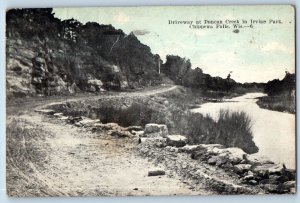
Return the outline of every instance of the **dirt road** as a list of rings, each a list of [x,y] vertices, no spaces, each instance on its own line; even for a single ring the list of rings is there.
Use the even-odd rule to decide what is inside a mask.
[[[168,176],[168,170],[165,176],[158,176],[148,177],[148,173],[149,169],[162,166],[157,166],[138,156],[135,150],[138,140],[131,138],[118,139],[99,133],[92,133],[83,128],[79,128],[54,119],[35,112],[34,109],[44,107],[47,105],[67,100],[61,99],[52,99],[36,101],[27,101],[20,105],[8,105],[8,112],[14,112],[14,114],[8,114],[7,119],[8,132],[7,135],[7,186],[8,194],[12,196],[79,196],[122,195],[162,195],[199,194],[211,194],[207,191],[193,191],[188,184],[182,182],[179,177],[172,175]],[[114,95],[96,96],[92,98],[107,97],[124,97],[147,96],[173,90],[177,87],[173,86],[144,92],[121,93]],[[68,100],[76,100],[84,98],[73,98]]]

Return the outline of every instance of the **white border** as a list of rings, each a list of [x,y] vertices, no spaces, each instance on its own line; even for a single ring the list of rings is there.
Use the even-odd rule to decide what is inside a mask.
[[[296,15],[298,20],[299,13],[297,11],[297,7],[300,3],[295,0],[229,0],[204,0],[200,1],[194,0],[114,0],[74,0],[70,1],[66,0],[53,0],[49,1],[41,0],[1,0],[0,3],[0,71],[0,202],[4,203],[8,202],[12,203],[19,202],[54,202],[75,203],[85,201],[85,203],[100,202],[109,202],[113,203],[120,202],[132,203],[145,202],[157,202],[159,201],[177,203],[187,202],[191,203],[196,202],[215,202],[232,203],[249,202],[253,203],[264,202],[281,203],[286,202],[293,203],[300,202],[299,182],[297,188],[298,192],[297,195],[268,195],[246,196],[241,195],[231,196],[174,196],[152,197],[96,197],[56,198],[8,198],[6,194],[5,185],[5,149],[6,145],[5,140],[5,128],[6,130],[5,117],[6,112],[5,107],[5,10],[10,8],[51,7],[65,7],[110,6],[131,6],[164,5],[222,5],[229,4],[233,5],[250,4],[291,4],[296,6]],[[297,37],[298,38],[299,23],[296,19]],[[297,81],[297,96],[299,92],[299,81]],[[297,60],[296,72],[298,72],[299,59]],[[297,178],[299,180],[300,174],[298,171]],[[299,146],[299,139],[297,139],[297,146]],[[297,149],[297,157],[299,157],[299,152]],[[299,44],[299,40],[297,40],[297,48]],[[299,125],[297,114],[297,126]],[[295,53],[298,59],[298,52]],[[299,168],[299,161],[296,167]]]

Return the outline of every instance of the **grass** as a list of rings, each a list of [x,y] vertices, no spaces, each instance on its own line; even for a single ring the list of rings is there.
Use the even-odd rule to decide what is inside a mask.
[[[19,196],[20,194],[23,196],[35,196],[40,194],[39,191],[43,189],[49,188],[33,174],[36,167],[41,171],[50,159],[46,156],[47,150],[49,147],[45,140],[45,135],[43,131],[36,126],[34,126],[26,121],[21,119],[12,119],[7,125],[7,134],[6,155],[7,159],[6,164],[6,169],[7,192],[9,196]],[[34,164],[35,168],[32,167]]]
[[[281,95],[279,96],[272,96],[260,97],[258,101],[257,102],[258,105],[262,108],[273,110],[281,112],[287,112],[295,114],[295,98],[288,97],[288,96]]]

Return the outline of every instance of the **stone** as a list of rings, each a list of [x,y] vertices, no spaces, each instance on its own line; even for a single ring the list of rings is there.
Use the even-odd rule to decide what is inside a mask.
[[[150,123],[151,124],[146,124],[145,127],[144,134],[148,137],[157,137],[161,136],[162,137],[166,137],[168,134],[168,129],[166,125],[165,125]]]
[[[249,164],[238,164],[234,166],[234,170],[236,173],[241,174],[249,171],[251,167],[251,165]]]
[[[202,144],[199,146],[201,146],[205,149],[206,149],[208,155],[217,155],[223,152],[222,149],[225,147],[219,144]]]
[[[260,183],[261,184],[276,184],[277,186],[278,182],[276,179],[271,179],[268,178],[260,180],[259,184]]]
[[[141,137],[140,140],[141,138],[141,143],[145,143],[149,145],[161,148],[166,146],[166,139],[164,138],[149,138]]]
[[[99,128],[105,130],[123,130],[123,128],[116,123],[108,123],[104,124],[100,123],[95,123],[93,126],[97,128]]]
[[[92,119],[83,117],[82,120],[78,121],[78,123],[84,126],[87,125],[91,125],[97,123],[101,122],[100,121],[99,119]]]
[[[278,186],[273,184],[266,184],[261,187],[269,192],[273,193],[277,193],[278,191]]]
[[[100,91],[102,88],[103,84],[101,80],[95,79],[89,79],[87,82],[87,83],[89,86],[89,91],[93,92]]]
[[[80,116],[76,117],[73,117],[69,118],[70,123],[74,124],[82,120],[82,117]]]
[[[222,165],[222,168],[227,169],[231,169],[229,170],[233,169],[233,164],[229,162],[226,162],[226,163]]]
[[[289,189],[297,187],[296,186],[296,181],[286,181],[288,182],[284,182],[283,185],[284,188],[288,188]]]
[[[242,178],[245,180],[253,180],[255,178],[254,175],[247,175]]]
[[[55,111],[51,109],[36,109],[35,112],[42,113],[46,114],[51,115],[55,114]]]
[[[269,160],[265,157],[255,154],[248,154],[246,155],[245,156],[246,161],[248,164],[255,165],[260,165],[269,164],[273,164],[275,163]]]
[[[137,131],[133,130],[130,132],[134,135],[135,135],[139,137],[143,137],[144,133],[144,131]]]
[[[251,185],[257,185],[259,183],[255,180],[250,180],[247,182]]]
[[[274,164],[262,164],[264,165],[259,165],[254,167],[254,172],[258,173],[259,174],[272,174],[281,175],[283,167],[281,165],[277,164],[276,165]]]
[[[124,137],[129,137],[133,135],[130,133],[131,132],[126,131],[112,131],[111,134],[111,136]]]
[[[197,153],[195,152],[199,151],[203,149],[200,145],[186,145],[182,147],[178,150],[181,152],[190,153]]]
[[[174,147],[171,147],[167,149],[171,152],[178,152],[178,149]]]
[[[63,116],[58,119],[60,120],[68,120],[70,118],[66,116]]]
[[[156,176],[165,175],[165,171],[161,169],[154,169],[149,171],[148,172],[148,176]]]
[[[217,159],[216,166],[220,166],[224,164],[228,161],[228,156],[217,156]]]
[[[207,162],[207,163],[211,165],[215,165],[217,161],[218,157],[216,156],[212,156],[214,157],[209,158]]]
[[[228,160],[229,161],[234,165],[239,164],[243,159],[243,158],[246,154],[242,149],[238,148],[226,148],[221,150],[220,149],[221,153],[220,155],[224,155],[227,156]]]
[[[53,115],[57,117],[62,117],[63,115],[63,113],[54,113]]]
[[[126,130],[131,131],[143,131],[143,128],[140,126],[129,126],[125,128]]]
[[[165,143],[169,146],[180,147],[182,147],[186,145],[187,139],[185,136],[179,135],[169,135],[166,137],[167,141],[166,139],[167,143]]]
[[[183,162],[181,166],[184,170],[185,169],[188,167],[188,164],[185,162]]]

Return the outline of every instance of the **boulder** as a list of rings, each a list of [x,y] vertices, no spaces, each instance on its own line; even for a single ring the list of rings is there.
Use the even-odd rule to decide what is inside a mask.
[[[258,165],[269,164],[273,164],[275,163],[269,160],[265,157],[261,156],[257,154],[245,154],[244,157],[247,163],[253,165]]]
[[[233,168],[233,164],[229,162],[226,162],[226,163],[222,165],[222,168],[230,170],[234,169]]]
[[[240,163],[243,159],[243,158],[246,154],[242,149],[238,148],[226,148],[218,150],[221,152],[220,155],[221,156],[226,156],[228,160],[229,161],[233,164],[235,165]]]
[[[259,165],[254,167],[253,171],[259,174],[266,174],[266,173],[270,174],[281,175],[283,167],[281,165],[277,164],[262,164],[264,165]]]
[[[208,155],[217,155],[223,152],[222,149],[225,147],[219,144],[201,144],[200,146],[204,148],[207,152]]]
[[[89,91],[93,92],[100,91],[102,88],[103,84],[101,80],[95,79],[90,79],[92,78],[88,79],[87,83],[89,86]]]
[[[217,159],[216,166],[221,166],[229,161],[229,160],[228,156],[217,156],[218,158]]]
[[[234,166],[234,171],[239,174],[242,174],[249,171],[251,167],[251,165],[249,164],[238,164]]]
[[[167,138],[166,142],[167,140],[167,145],[169,146],[182,147],[186,145],[187,139],[185,136],[179,135],[167,135],[166,139]]]
[[[148,173],[148,176],[156,176],[165,175],[165,171],[161,169],[152,169],[154,170],[150,170]]]
[[[147,137],[166,137],[168,134],[168,129],[166,125],[165,125],[150,123],[151,124],[146,124],[145,127],[144,135]]]
[[[211,165],[215,165],[217,161],[218,157],[216,156],[214,156],[210,158],[207,160],[207,163]]]
[[[213,156],[207,160],[207,163],[213,165],[220,166],[226,163],[227,163],[228,159],[226,156]]]

